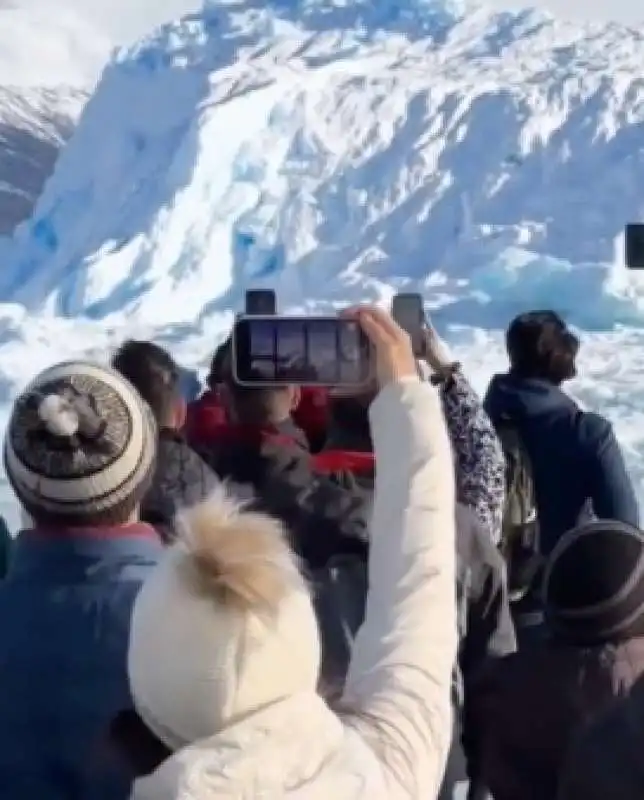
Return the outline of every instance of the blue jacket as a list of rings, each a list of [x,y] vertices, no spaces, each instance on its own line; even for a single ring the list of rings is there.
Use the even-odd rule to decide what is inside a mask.
[[[3,800],[127,800],[130,788],[108,751],[107,732],[112,718],[121,710],[131,707],[126,667],[131,608],[139,586],[162,552],[162,544],[153,529],[143,525],[130,525],[113,531],[51,532],[23,531],[16,539],[8,575],[0,585],[0,711],[0,786]]]
[[[495,376],[491,382],[483,405],[495,425],[504,414],[514,419],[532,462],[540,525],[543,554],[548,555],[561,535],[590,513],[601,519],[612,519],[639,525],[638,506],[632,484],[627,473],[622,454],[610,423],[598,414],[581,411],[575,402],[560,389],[545,381],[533,379],[521,379],[508,374]]]

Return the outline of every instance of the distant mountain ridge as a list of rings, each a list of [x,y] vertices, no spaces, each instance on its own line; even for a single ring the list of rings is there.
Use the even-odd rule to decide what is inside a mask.
[[[83,107],[88,97],[87,91],[70,87],[43,89],[34,88],[27,90],[22,87],[0,87],[0,235],[10,235],[18,224],[29,217],[46,181],[53,171],[60,150],[72,135]]]
[[[13,232],[15,226],[29,216],[47,178],[51,175],[60,149],[71,136],[87,98],[92,91],[99,73],[109,55],[110,45],[106,38],[62,2],[34,3],[29,0],[1,0],[0,5],[0,237]]]

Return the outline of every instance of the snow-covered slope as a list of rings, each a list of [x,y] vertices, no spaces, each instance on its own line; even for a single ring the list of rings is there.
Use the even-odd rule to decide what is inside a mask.
[[[243,284],[269,278],[288,303],[298,304],[321,292],[330,300],[386,294],[388,284],[428,287],[435,304],[450,302],[452,319],[479,311],[487,322],[523,303],[559,302],[589,326],[642,320],[642,290],[610,268],[622,225],[644,208],[641,193],[644,177],[644,84],[640,78],[643,32],[622,27],[563,23],[537,11],[502,12],[426,0],[339,3],[248,0],[210,4],[207,11],[166,27],[118,56],[106,72],[29,225],[19,231],[16,256],[0,281],[0,297],[22,303],[30,310],[99,317],[120,313],[146,321],[180,322],[229,305]],[[585,308],[575,302],[583,280]]]
[[[29,216],[46,180],[50,176],[60,149],[72,132],[108,51],[107,41],[70,11],[57,4],[34,7],[24,0],[20,5],[0,3],[0,236],[11,233],[17,224]]]

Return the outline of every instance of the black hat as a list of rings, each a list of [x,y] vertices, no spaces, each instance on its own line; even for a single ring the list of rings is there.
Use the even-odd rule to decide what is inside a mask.
[[[634,526],[614,521],[594,521],[580,526],[567,533],[561,538],[552,552],[544,575],[544,593],[546,620],[554,636],[579,646],[591,646],[624,640],[644,634],[644,533]]]

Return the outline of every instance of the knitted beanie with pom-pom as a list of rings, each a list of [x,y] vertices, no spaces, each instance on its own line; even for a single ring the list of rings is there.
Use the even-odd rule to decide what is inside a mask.
[[[157,429],[151,411],[131,384],[114,370],[90,362],[72,361],[52,366],[37,376],[16,399],[9,419],[4,442],[4,464],[7,477],[22,506],[32,518],[59,519],[74,525],[92,524],[98,518],[109,521],[110,513],[126,504],[133,509],[149,485],[157,451]]]
[[[203,504],[182,513],[178,520],[180,537],[145,583],[135,602],[132,618],[128,662],[130,685],[137,713],[154,735],[173,751],[216,734],[238,720],[270,704],[300,693],[316,693],[321,659],[318,626],[307,585],[290,550],[280,523],[265,515],[246,512],[221,490]]]

